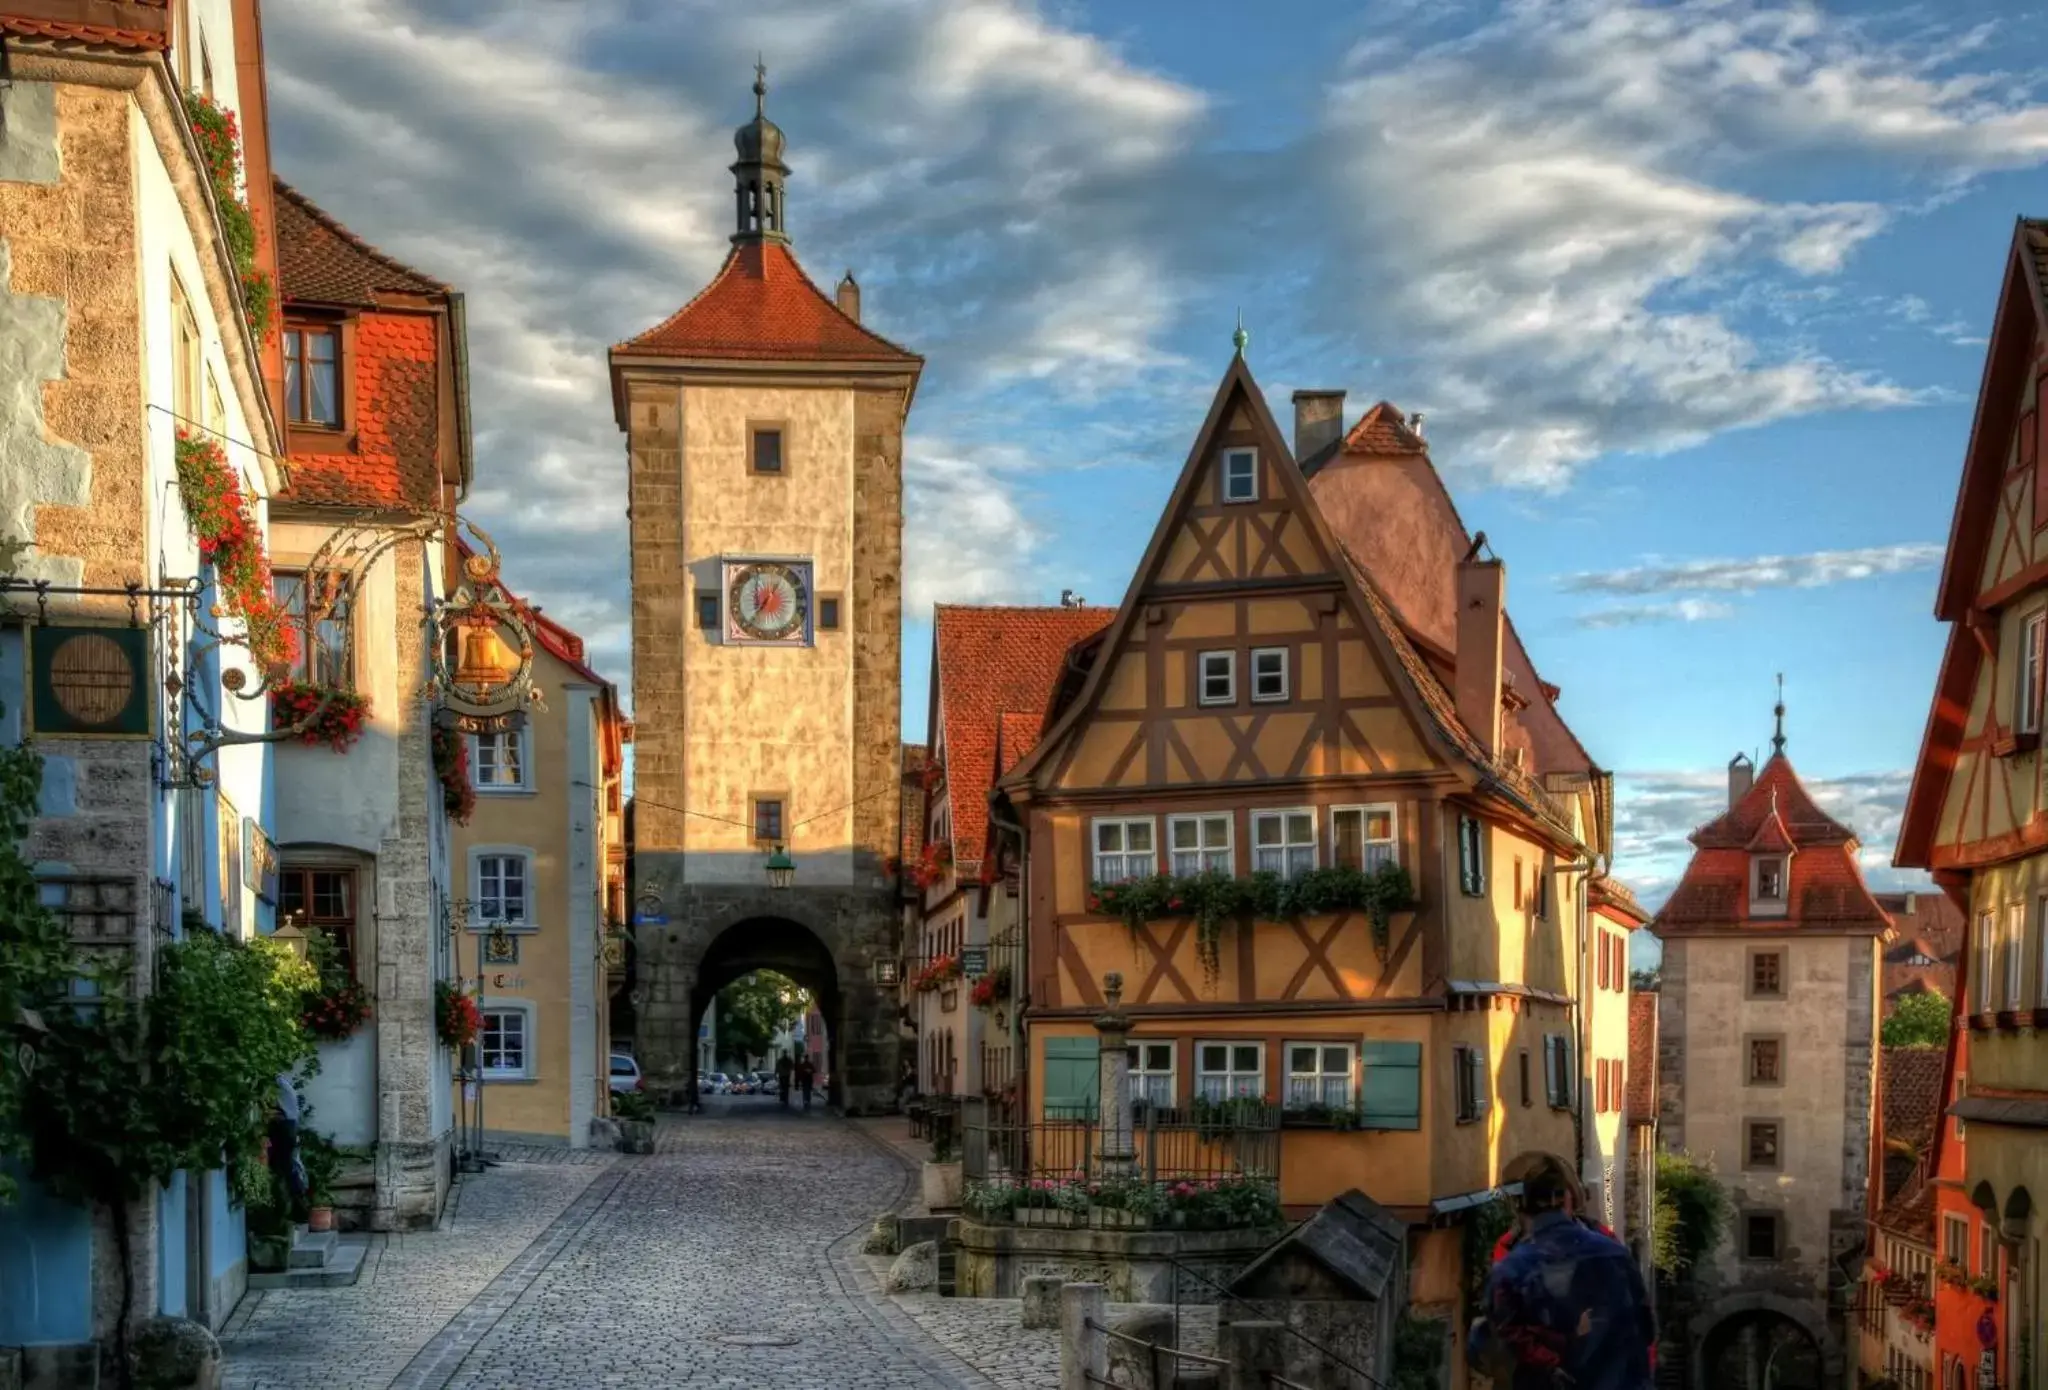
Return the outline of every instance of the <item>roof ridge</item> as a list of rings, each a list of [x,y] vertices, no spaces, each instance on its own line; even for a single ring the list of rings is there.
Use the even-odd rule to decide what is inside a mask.
[[[746,242],[733,245],[717,273],[695,296],[659,323],[611,346],[615,353],[659,352],[665,345],[657,341],[708,300],[738,269],[741,275],[768,284],[772,267],[786,268],[796,283],[814,299],[818,308],[848,330],[905,361],[923,362],[923,358],[843,311],[833,297],[827,294],[810,277],[788,244],[776,242]],[[746,265],[747,258],[752,258],[757,271],[749,277]],[[822,353],[819,360],[832,360],[832,353]]]
[[[392,269],[431,285],[439,292],[453,293],[452,286],[420,271],[382,250],[359,235],[279,176],[273,173],[272,182],[276,192],[291,201],[322,226],[345,240],[354,248]]]

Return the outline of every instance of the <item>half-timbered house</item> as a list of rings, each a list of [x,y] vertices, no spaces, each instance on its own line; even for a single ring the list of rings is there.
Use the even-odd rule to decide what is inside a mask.
[[[1417,1304],[1456,1303],[1461,1261],[1455,1215],[1498,1195],[1518,1159],[1538,1153],[1575,1161],[1578,1064],[1573,1000],[1581,982],[1581,898],[1600,816],[1594,777],[1560,794],[1527,773],[1503,662],[1505,566],[1475,543],[1456,563],[1455,666],[1447,682],[1415,648],[1372,579],[1329,529],[1241,356],[1228,369],[1114,620],[1070,652],[1035,747],[998,781],[999,804],[1020,816],[1029,947],[1029,1105],[1039,1116],[1091,1105],[1105,976],[1119,973],[1131,1031],[1132,1093],[1154,1105],[1195,1108],[1256,1096],[1282,1108],[1281,1201],[1300,1210],[1355,1186],[1418,1225],[1412,1290]]]

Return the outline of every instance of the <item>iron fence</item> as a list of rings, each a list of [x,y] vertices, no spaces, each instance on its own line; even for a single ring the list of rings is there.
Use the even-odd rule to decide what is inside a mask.
[[[1251,1177],[1278,1179],[1280,1167],[1280,1108],[1275,1106],[1233,1104],[1222,1114],[1146,1105],[1135,1115],[1129,1135],[1129,1162],[1115,1155],[1105,1164],[1105,1142],[1117,1139],[1090,1109],[1035,1119],[1005,1117],[994,1108],[969,1103],[961,1113],[963,1175],[968,1179],[1014,1181],[1092,1179],[1109,1171],[1154,1182],[1196,1181]]]

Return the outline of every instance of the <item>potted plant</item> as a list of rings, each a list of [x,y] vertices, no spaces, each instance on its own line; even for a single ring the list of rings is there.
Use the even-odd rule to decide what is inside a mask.
[[[618,1148],[622,1153],[651,1154],[654,1150],[656,1111],[652,1098],[640,1091],[617,1092],[612,1098],[613,1118],[619,1130]]]
[[[931,1146],[932,1158],[923,1164],[921,1178],[924,1204],[929,1211],[954,1210],[962,1205],[964,1182],[962,1164],[957,1156],[954,1137],[949,1127],[940,1126],[935,1131]]]
[[[300,1159],[305,1170],[309,1205],[307,1223],[309,1231],[322,1232],[334,1229],[333,1186],[340,1168],[341,1154],[330,1137],[310,1128],[302,1128],[300,1135]]]
[[[266,1272],[280,1271],[288,1267],[292,1238],[292,1223],[284,1188],[265,1161],[250,1161],[237,1165],[233,1177],[235,1198],[244,1208],[248,1260],[251,1270]]]

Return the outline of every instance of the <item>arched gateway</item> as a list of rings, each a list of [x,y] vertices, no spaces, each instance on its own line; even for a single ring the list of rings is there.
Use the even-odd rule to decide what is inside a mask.
[[[860,292],[849,274],[832,300],[808,279],[790,251],[784,133],[765,117],[765,79],[755,82],[756,116],[736,132],[734,247],[712,284],[674,314],[609,353],[617,421],[628,437],[636,729],[632,849],[639,1054],[655,1084],[686,1085],[695,1065],[696,1021],[717,987],[749,969],[776,968],[816,990],[829,1025],[833,1098],[855,1110],[887,1105],[897,1080],[895,991],[876,986],[876,963],[896,956],[897,907],[886,864],[900,850],[901,448],[904,421],[923,360],[860,325]],[[785,850],[794,867],[792,886],[770,887],[768,863]]]

